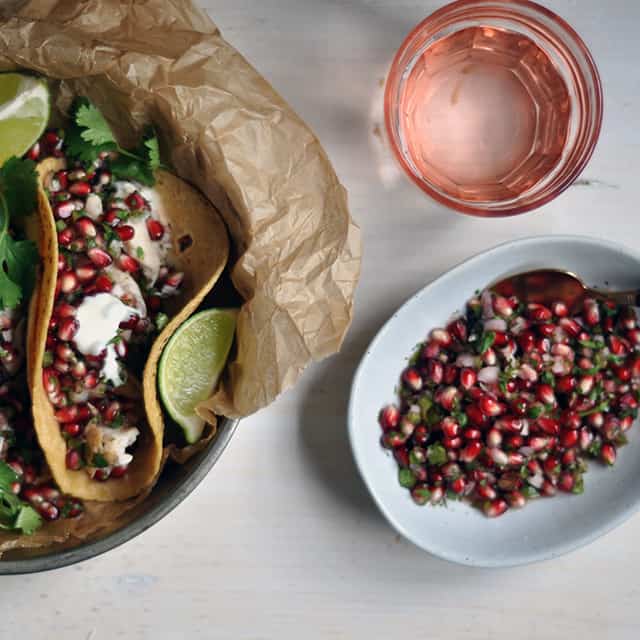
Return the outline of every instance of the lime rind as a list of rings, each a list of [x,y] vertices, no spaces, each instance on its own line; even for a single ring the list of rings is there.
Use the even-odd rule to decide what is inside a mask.
[[[45,81],[28,75],[12,73],[0,74],[0,166],[11,156],[22,156],[40,137],[46,128],[50,118],[50,96],[48,87]]]
[[[187,442],[192,443],[199,439],[206,423],[196,413],[196,407],[210,396],[217,384],[229,354],[234,338],[237,311],[228,309],[209,309],[193,316],[177,329],[166,345],[159,363],[158,376],[158,389],[164,406],[171,417],[183,430]]]

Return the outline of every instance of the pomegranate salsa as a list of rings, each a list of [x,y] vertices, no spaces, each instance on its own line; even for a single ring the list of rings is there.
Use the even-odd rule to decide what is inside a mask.
[[[466,499],[490,517],[500,516],[510,508],[520,508],[533,498],[554,496],[558,491],[581,494],[588,458],[613,466],[619,448],[628,443],[625,435],[637,417],[640,382],[640,333],[634,308],[587,297],[579,314],[572,316],[563,300],[548,307],[537,304],[523,304],[515,297],[505,298],[487,290],[468,301],[465,313],[451,321],[446,328],[434,329],[418,348],[401,376],[398,404],[384,407],[379,415],[383,446],[392,451],[399,468],[398,477],[417,505],[445,503],[446,499]]]
[[[178,293],[184,274],[173,269],[168,262],[169,229],[161,207],[155,205],[152,181],[134,165],[128,165],[123,150],[103,150],[88,159],[76,150],[78,140],[68,140],[63,131],[49,130],[28,154],[34,159],[57,158],[55,165],[44,185],[55,220],[59,250],[59,257],[54,308],[48,329],[43,376],[44,386],[67,444],[66,467],[73,470],[84,469],[95,481],[124,477],[134,455],[144,410],[139,400],[132,400],[132,389],[127,389],[127,371],[136,366],[136,350],[142,361],[152,339],[169,321],[163,309],[165,299]]]

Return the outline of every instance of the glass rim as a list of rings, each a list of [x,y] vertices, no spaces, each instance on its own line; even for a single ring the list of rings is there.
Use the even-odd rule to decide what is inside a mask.
[[[434,200],[457,212],[480,217],[506,217],[525,213],[549,203],[568,188],[582,172],[592,157],[600,135],[603,121],[603,92],[601,78],[591,52],[582,38],[569,23],[551,10],[531,0],[455,0],[438,9],[419,22],[404,39],[394,57],[388,72],[384,95],[384,116],[387,135],[394,155],[408,177],[424,192]],[[513,18],[526,17],[523,12],[527,10],[551,21],[559,28],[565,40],[576,46],[582,59],[575,61],[587,68],[579,74],[582,84],[591,83],[594,96],[587,105],[592,111],[592,123],[584,149],[577,161],[567,171],[558,184],[538,197],[534,193],[530,201],[516,202],[501,208],[499,203],[480,203],[476,206],[448,195],[436,189],[426,180],[417,175],[409,164],[396,139],[396,128],[392,108],[396,102],[396,97],[392,95],[395,80],[404,74],[406,66],[402,65],[403,57],[421,33],[443,26],[441,22],[451,15],[453,19],[451,24],[455,25],[456,14],[464,10],[475,8],[479,10],[497,8],[510,12]],[[544,30],[551,33],[550,28]]]

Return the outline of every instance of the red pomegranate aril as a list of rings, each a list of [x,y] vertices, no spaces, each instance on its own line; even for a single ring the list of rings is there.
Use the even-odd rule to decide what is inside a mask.
[[[415,444],[420,445],[426,445],[428,441],[429,437],[429,431],[424,425],[420,425],[415,428],[413,435],[413,440]]]
[[[458,398],[458,391],[456,387],[452,386],[448,386],[440,390],[436,393],[435,398],[436,402],[442,406],[445,410],[450,411],[453,407],[454,403]]]
[[[115,232],[119,236],[120,240],[124,242],[132,239],[135,235],[135,230],[133,226],[127,225],[123,225],[116,227]]]
[[[536,396],[540,402],[546,405],[550,405],[555,406],[556,402],[555,394],[553,388],[548,384],[539,384],[536,390]]]
[[[558,435],[560,431],[559,423],[555,419],[543,416],[535,420],[535,425],[545,434],[549,435],[554,436]]]
[[[621,418],[620,419],[620,429],[623,433],[629,430],[631,427],[633,423],[633,418],[631,415],[627,415]]]
[[[429,381],[436,385],[440,385],[444,377],[444,368],[441,362],[435,359],[427,360],[427,376]]]
[[[597,302],[592,299],[586,299],[584,303],[583,317],[587,325],[592,326],[597,325],[600,321],[600,314]]]
[[[619,366],[613,365],[612,368],[613,372],[618,379],[623,382],[627,382],[631,380],[632,376],[632,372],[630,367],[623,365]]]
[[[403,447],[401,448],[397,448],[393,450],[393,455],[396,461],[401,468],[408,468],[410,463],[408,450]]]
[[[459,495],[463,493],[466,487],[466,482],[464,477],[460,476],[454,480],[450,485],[450,489],[455,493]]]
[[[447,347],[451,344],[452,340],[451,336],[447,330],[441,329],[434,329],[430,335],[430,340],[436,343],[442,347]]]
[[[476,459],[481,452],[483,448],[482,444],[478,441],[473,441],[462,448],[459,454],[459,458],[461,462],[469,463]]]
[[[164,235],[164,227],[161,222],[152,218],[147,218],[146,223],[148,234],[151,240],[158,241],[162,239]]]
[[[82,464],[82,460],[80,455],[77,450],[72,449],[67,452],[65,460],[66,467],[71,470],[77,470],[81,468]]]
[[[461,437],[456,437],[450,438],[445,436],[442,441],[443,446],[447,449],[457,449],[461,447],[463,443]]]
[[[469,441],[478,440],[483,436],[480,430],[473,428],[468,428],[463,431],[462,435],[465,439]]]
[[[40,144],[41,143],[37,142],[28,150],[27,155],[28,159],[29,159],[35,162],[39,160],[40,154]]]
[[[517,491],[512,491],[506,494],[505,498],[510,508],[523,508],[526,504],[526,499],[522,493],[516,490]]]
[[[75,237],[75,233],[73,229],[68,227],[57,233],[58,241],[59,245],[63,247],[69,247]]]
[[[441,349],[439,344],[432,341],[429,341],[424,347],[422,351],[422,358],[426,360],[436,358],[439,356]]]
[[[577,389],[580,394],[584,395],[588,395],[592,390],[594,386],[594,378],[591,374],[580,377],[577,383]]]
[[[65,341],[71,341],[75,335],[79,327],[78,321],[74,318],[64,318],[59,324],[57,330],[57,335],[60,340]]]
[[[123,465],[119,465],[121,466],[116,466],[112,467],[110,475],[111,478],[121,478],[126,474],[128,467]]]
[[[399,427],[400,432],[406,437],[409,438],[412,434],[415,428],[415,424],[406,417],[401,419]]]
[[[491,518],[498,517],[505,513],[508,508],[506,501],[502,499],[496,499],[496,500],[485,502],[483,506],[483,510],[486,516]]]
[[[569,448],[562,453],[561,462],[564,467],[567,467],[571,465],[574,465],[577,459],[577,448]]]
[[[410,367],[405,370],[402,375],[402,380],[406,387],[414,391],[418,391],[422,388],[423,384],[422,379],[416,368]]]
[[[482,427],[484,425],[488,422],[488,418],[477,406],[473,405],[469,405],[465,408],[465,412],[471,424]]]
[[[531,351],[535,348],[536,338],[535,334],[531,330],[526,330],[519,335],[517,339],[519,345],[523,352],[527,353]]]
[[[527,306],[527,314],[530,319],[539,322],[547,322],[552,319],[552,314],[550,310],[544,306],[540,304],[534,303],[529,303]]]
[[[556,495],[557,491],[556,486],[552,482],[548,480],[544,480],[540,489],[540,495],[547,497],[552,497]]]
[[[184,279],[184,272],[173,272],[166,277],[164,284],[168,287],[172,289],[176,289],[181,286]]]
[[[552,338],[556,330],[556,325],[548,323],[544,323],[546,324],[541,324],[536,327],[541,336],[545,338]]]
[[[514,433],[518,434],[522,431],[525,424],[524,420],[517,418],[509,416],[504,417],[499,419],[494,422],[494,428],[500,431],[510,433]]]
[[[549,447],[549,437],[535,436],[528,439],[528,446],[536,452],[543,451]]]
[[[76,267],[75,273],[79,281],[84,284],[91,281],[96,277],[97,273],[96,267],[92,263],[87,263]]]
[[[575,483],[575,479],[573,474],[568,471],[564,471],[559,475],[557,486],[559,490],[566,492],[570,492],[574,489]]]
[[[93,247],[86,252],[89,258],[97,267],[101,268],[105,268],[112,264],[113,260],[110,254],[105,251],[105,250],[98,247]]]
[[[55,351],[57,358],[63,361],[68,362],[75,358],[75,354],[73,350],[68,343],[58,343]]]
[[[466,323],[463,319],[459,318],[452,322],[447,326],[447,330],[451,336],[460,342],[465,342],[467,338],[468,332]]]
[[[557,323],[561,328],[572,337],[575,338],[580,334],[581,330],[580,326],[574,319],[570,318],[563,318]]]
[[[72,194],[78,196],[87,196],[91,191],[91,185],[87,182],[81,181],[77,181],[69,184],[68,191]]]
[[[638,402],[634,396],[630,393],[624,393],[618,400],[619,405],[624,408],[632,409],[638,409]]]
[[[499,448],[491,448],[487,450],[491,460],[496,464],[500,466],[504,466],[508,464],[508,454]]]
[[[402,446],[408,441],[408,437],[397,431],[392,430],[384,433],[381,440],[384,447],[387,448],[394,448]]]
[[[485,365],[492,366],[496,365],[498,360],[497,355],[494,349],[490,347],[482,354],[482,359]]]
[[[57,421],[61,423],[75,422],[79,419],[78,412],[78,405],[70,405],[55,411],[55,416]]]
[[[479,483],[476,488],[476,493],[479,498],[486,500],[492,500],[497,497],[497,493],[494,488],[489,485],[485,483]]]
[[[549,353],[551,349],[551,343],[550,339],[545,337],[540,337],[536,342],[536,349],[541,353]]]
[[[569,312],[567,305],[561,301],[556,301],[551,306],[551,311],[554,316],[561,318],[568,316]]]
[[[599,428],[603,426],[604,422],[604,417],[602,412],[595,412],[586,416],[586,422],[593,428]]]
[[[43,384],[45,391],[49,394],[57,392],[60,388],[60,384],[59,379],[55,371],[49,368],[45,368],[43,371]]]
[[[492,301],[493,310],[497,315],[502,316],[506,318],[510,317],[513,313],[513,308],[510,302],[507,298],[500,296],[495,296]]]
[[[112,422],[116,418],[120,412],[120,403],[117,401],[111,401],[107,407],[104,411],[103,414],[104,419],[108,422]]]
[[[494,417],[504,413],[504,406],[499,402],[493,398],[485,395],[480,400],[479,405],[481,412],[488,416]]]
[[[113,283],[109,277],[104,274],[100,274],[95,280],[93,284],[96,292],[107,293],[111,291],[113,287]]]
[[[456,383],[458,376],[459,368],[452,364],[447,364],[444,368],[443,380],[445,384],[452,385]]]
[[[624,344],[621,339],[614,335],[610,335],[609,338],[609,348],[612,354],[619,356],[626,355],[627,350]]]
[[[145,200],[139,192],[135,192],[126,197],[125,201],[128,207],[133,210],[142,210],[145,206]]]
[[[74,438],[80,435],[82,428],[80,424],[76,422],[71,422],[64,424],[63,429],[64,433],[70,437]]]
[[[494,331],[494,340],[493,345],[496,347],[504,347],[508,342],[508,338],[506,333],[501,331]]]
[[[601,448],[600,455],[601,458],[604,463],[610,466],[615,465],[616,457],[616,449],[614,445],[609,443],[604,443]]]
[[[640,329],[636,328],[627,332],[627,338],[631,344],[636,345],[636,346],[640,345]]]
[[[450,417],[446,417],[441,421],[440,426],[445,437],[450,438],[456,438],[460,433],[460,424]]]
[[[107,468],[102,468],[100,469],[96,469],[96,470],[94,474],[94,479],[100,481],[104,481],[108,480],[111,474],[111,471]]]
[[[579,437],[577,429],[568,429],[560,434],[560,446],[568,449],[574,447],[578,444]]]
[[[127,254],[122,253],[118,260],[119,267],[124,271],[130,273],[135,273],[139,270],[140,266],[139,262],[135,259]]]
[[[97,234],[96,228],[93,222],[90,218],[86,217],[81,217],[76,221],[75,226],[79,234],[86,238],[95,238]]]
[[[570,375],[556,377],[556,390],[561,393],[571,393],[576,387],[576,381],[575,377]]]
[[[514,434],[506,437],[504,441],[505,448],[510,449],[518,449],[524,445],[524,438],[520,435]]]

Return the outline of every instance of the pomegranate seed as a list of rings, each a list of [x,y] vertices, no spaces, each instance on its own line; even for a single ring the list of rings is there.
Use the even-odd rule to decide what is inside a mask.
[[[95,247],[88,250],[87,254],[89,258],[96,266],[100,268],[104,268],[110,265],[113,261],[112,257],[104,250],[98,247]]]
[[[612,354],[619,356],[626,355],[627,350],[624,344],[621,339],[614,335],[610,335],[609,338],[609,347]]]
[[[101,481],[105,481],[109,479],[110,475],[110,470],[108,469],[96,469],[94,476],[93,476],[95,480]]]
[[[525,421],[521,419],[509,416],[506,416],[495,421],[494,428],[500,431],[510,433],[520,433],[523,429],[525,425]]]
[[[497,499],[496,500],[485,502],[483,506],[483,510],[486,516],[492,518],[501,516],[507,510],[508,506],[504,499]]]
[[[480,400],[479,405],[480,409],[485,415],[493,417],[497,416],[504,412],[504,405],[503,405],[493,398],[489,396],[483,396]]]
[[[557,328],[556,326],[550,323],[543,324],[537,325],[537,329],[543,338],[552,338]]]
[[[125,201],[128,207],[133,210],[142,210],[145,206],[145,201],[139,192],[135,192],[126,197]]]
[[[625,407],[631,409],[638,409],[638,402],[632,394],[628,393],[624,393],[619,399],[618,402],[621,407]]]
[[[550,310],[546,307],[540,304],[534,303],[529,303],[527,306],[527,313],[529,318],[534,321],[541,322],[547,322],[552,319],[552,314]]]
[[[458,391],[456,387],[452,386],[448,386],[440,390],[436,393],[435,398],[436,402],[442,406],[446,411],[451,411],[455,402],[458,398]]]
[[[94,279],[97,274],[97,269],[93,264],[90,263],[78,266],[77,265],[75,272],[78,280],[82,283],[86,283]]]
[[[498,315],[506,318],[510,317],[513,313],[513,308],[510,302],[507,298],[500,296],[495,296],[492,300],[492,304],[494,312]]]
[[[488,420],[487,416],[475,405],[470,405],[466,407],[465,412],[471,424],[482,427]]]
[[[556,389],[561,393],[571,393],[575,389],[576,385],[576,380],[574,376],[561,376],[556,379]]]
[[[517,449],[523,446],[524,440],[522,436],[516,434],[514,435],[509,435],[505,440],[505,448]]]
[[[418,391],[422,388],[423,384],[422,379],[420,375],[416,369],[411,367],[405,370],[402,375],[402,380],[406,386],[410,389],[414,391]]]
[[[162,239],[164,235],[165,230],[163,225],[159,221],[149,217],[146,221],[146,225],[149,236],[152,241],[158,241]]]
[[[436,385],[440,384],[444,377],[444,368],[441,362],[437,360],[428,360],[427,365],[427,376],[429,381]]]
[[[476,492],[479,498],[487,500],[494,500],[497,496],[495,489],[487,484],[479,484],[476,489]]]
[[[551,342],[549,338],[543,337],[545,338],[539,338],[536,342],[536,349],[541,353],[549,353],[551,349]]]
[[[413,440],[415,444],[419,445],[426,445],[429,438],[429,433],[427,427],[420,425],[415,428],[413,435]]]
[[[636,345],[640,345],[640,329],[636,329],[638,328],[628,331],[627,336],[628,339],[632,344]]]
[[[440,345],[434,342],[428,342],[424,347],[422,353],[422,358],[428,360],[428,359],[437,358],[441,352]]]
[[[550,441],[548,437],[535,436],[530,438],[529,437],[528,446],[535,451],[542,451],[548,448]]]
[[[76,437],[81,434],[82,429],[80,424],[76,422],[71,422],[64,424],[63,429],[64,433],[71,437]]]
[[[526,330],[521,333],[518,337],[518,342],[523,352],[527,353],[533,350],[535,347],[536,338],[534,333],[530,330]]]
[[[601,446],[600,456],[603,462],[611,467],[615,463],[616,457],[616,449],[614,445],[609,443],[606,443]]]
[[[450,489],[455,493],[459,495],[463,493],[466,487],[466,482],[464,477],[460,476],[454,480],[450,485]]]
[[[80,181],[76,181],[69,186],[68,191],[72,194],[78,196],[87,196],[91,191],[91,187],[88,182]]]
[[[408,437],[397,431],[388,431],[383,435],[382,439],[382,443],[385,448],[394,448],[402,446],[407,442]]]
[[[169,274],[165,280],[164,285],[170,288],[175,289],[179,288],[182,283],[184,279],[184,272],[174,272]]]
[[[612,369],[615,375],[619,380],[623,382],[627,382],[631,380],[632,376],[632,372],[630,367],[624,365],[620,366],[613,365]]]
[[[505,466],[508,462],[508,454],[502,450],[498,448],[490,448],[488,451],[490,457],[494,463],[500,466]]]
[[[445,437],[442,441],[443,446],[447,449],[457,449],[461,447],[463,443],[461,438],[457,437],[451,438]]]
[[[551,306],[551,311],[554,316],[561,318],[568,316],[569,311],[567,305],[561,301],[556,301]]]
[[[80,454],[75,450],[69,450],[66,455],[65,461],[67,469],[76,470],[80,469],[82,462]]]
[[[411,436],[416,426],[406,417],[401,420],[399,429],[402,434],[407,438]]]
[[[560,445],[565,448],[569,448],[573,447],[577,445],[579,440],[579,435],[577,430],[565,430],[560,436]]]
[[[556,487],[553,483],[548,480],[544,480],[540,488],[540,494],[546,497],[551,497],[556,495],[557,491]]]
[[[440,426],[444,434],[448,438],[455,438],[459,435],[460,431],[460,425],[452,417],[446,417],[441,421]]]
[[[127,254],[122,253],[119,258],[118,264],[121,269],[126,272],[131,273],[135,273],[138,271],[140,266],[137,260]]]
[[[540,402],[546,405],[550,405],[555,406],[556,402],[555,394],[553,389],[550,385],[546,384],[540,384],[536,390],[536,396]]]
[[[569,429],[578,429],[581,425],[581,418],[579,414],[575,412],[570,410],[565,410],[561,415],[560,420],[563,426]]]
[[[103,413],[104,420],[108,422],[112,422],[116,418],[120,412],[121,405],[118,401],[111,401]]]
[[[620,419],[620,428],[621,432],[625,432],[630,429],[633,423],[633,417],[629,415],[627,415]]]
[[[428,488],[431,494],[431,498],[430,501],[432,505],[438,504],[443,500],[444,496],[444,489],[439,486],[433,486]]]
[[[577,458],[577,450],[574,448],[570,448],[565,451],[562,455],[561,461],[562,465],[566,467],[572,465],[576,462]]]
[[[59,202],[54,205],[54,213],[57,218],[62,219],[66,219],[70,217],[75,210],[75,204],[71,201],[68,200],[66,201]]]
[[[107,293],[111,291],[113,287],[113,284],[110,278],[105,274],[101,274],[95,279],[94,285],[96,292],[105,292]]]
[[[28,159],[35,161],[38,161],[40,154],[40,146],[39,142],[37,142],[28,150],[27,155]]]
[[[120,466],[114,466],[111,470],[111,472],[110,477],[115,478],[119,478],[123,477],[126,473],[128,468],[127,466],[122,465]]]
[[[75,226],[79,233],[86,238],[95,238],[97,234],[96,228],[93,222],[90,218],[86,217],[81,217],[76,221]]]
[[[449,332],[443,329],[434,329],[430,335],[430,340],[438,344],[442,347],[446,347],[450,345],[452,341],[451,334],[450,336]]]
[[[49,394],[55,393],[59,391],[60,387],[59,380],[57,374],[53,370],[49,368],[45,368],[43,371],[43,384],[45,391]]]
[[[450,385],[454,384],[457,380],[458,374],[458,367],[452,364],[447,364],[444,368],[444,376],[443,374],[444,383]]]
[[[581,327],[574,319],[570,318],[562,318],[558,323],[559,326],[572,337],[575,338],[578,336],[581,331]]]
[[[74,229],[67,227],[58,233],[58,242],[61,246],[65,247],[69,247],[75,236]]]
[[[586,416],[586,420],[589,425],[594,428],[599,428],[603,426],[604,422],[604,415],[600,412],[596,412]]]
[[[597,325],[600,321],[600,314],[597,302],[592,299],[585,299],[584,303],[583,314],[584,319],[587,325],[592,326]]]
[[[57,330],[57,335],[60,340],[64,341],[68,341],[72,340],[76,333],[79,327],[77,320],[74,318],[64,318],[60,323]]]
[[[462,318],[458,318],[452,322],[447,326],[447,330],[451,336],[461,342],[465,342],[467,338],[468,332],[466,322]]]
[[[570,492],[574,489],[575,483],[575,479],[572,473],[568,471],[563,471],[560,475],[558,479],[557,487],[562,491],[566,492]]]
[[[477,429],[473,428],[468,428],[464,430],[462,436],[467,440],[473,441],[474,440],[479,440],[482,436],[481,432]]]
[[[405,448],[398,448],[393,451],[394,457],[401,468],[408,468],[410,463],[409,458],[409,451]]]
[[[127,241],[132,239],[135,235],[135,230],[133,226],[127,225],[121,225],[116,228],[116,232],[122,242]]]
[[[494,349],[490,347],[482,354],[482,359],[485,365],[492,366],[496,365],[497,361],[497,355]]]
[[[473,461],[479,455],[483,448],[481,443],[477,441],[473,441],[467,445],[460,451],[459,458],[461,462],[469,463]]]
[[[506,494],[505,498],[510,508],[520,508],[524,507],[526,503],[526,499],[521,492],[516,490]]]

